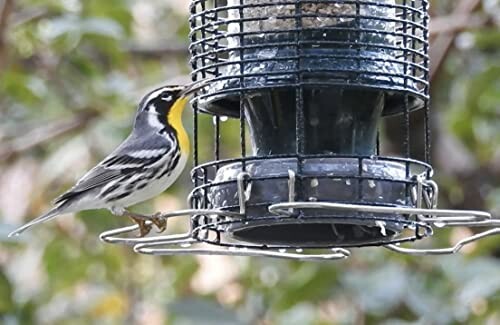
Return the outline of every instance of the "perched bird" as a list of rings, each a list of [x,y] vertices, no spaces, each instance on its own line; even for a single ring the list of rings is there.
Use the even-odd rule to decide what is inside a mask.
[[[53,209],[15,230],[9,236],[18,235],[33,226],[63,214],[96,209],[108,209],[115,215],[128,216],[139,226],[140,236],[145,236],[151,231],[152,225],[145,220],[151,220],[162,232],[166,227],[166,221],[156,215],[145,216],[127,211],[126,208],[154,197],[166,190],[179,176],[185,167],[189,151],[189,139],[182,123],[182,113],[191,93],[202,88],[203,84],[198,83],[187,86],[165,86],[154,90],[144,96],[139,105],[131,134],[115,150],[96,166],[89,171],[68,191],[55,199]]]

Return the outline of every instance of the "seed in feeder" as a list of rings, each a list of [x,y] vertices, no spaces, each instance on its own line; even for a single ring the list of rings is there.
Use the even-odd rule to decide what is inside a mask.
[[[372,180],[368,180],[368,186],[371,188],[375,188],[376,186],[375,182]]]
[[[319,182],[317,178],[315,178],[311,180],[310,185],[310,186],[314,188],[318,186],[319,184]]]
[[[349,186],[351,185],[351,180],[350,179],[346,179],[345,184]]]

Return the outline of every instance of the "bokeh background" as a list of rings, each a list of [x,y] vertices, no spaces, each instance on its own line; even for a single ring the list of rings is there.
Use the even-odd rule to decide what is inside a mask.
[[[114,217],[104,210],[59,218],[19,238],[6,239],[8,231],[43,212],[52,200],[120,142],[129,132],[137,100],[148,90],[171,79],[187,80],[189,72],[187,48],[188,21],[188,0],[0,0],[0,323],[9,324],[361,324],[500,324],[500,237],[490,238],[469,246],[460,255],[443,257],[407,257],[376,248],[357,250],[346,262],[306,263],[258,258],[202,257],[153,257],[136,255],[128,248],[102,244],[97,238],[101,231],[128,224],[126,220]],[[433,0],[432,5],[432,124],[434,139],[433,156],[441,191],[441,207],[483,209],[500,216],[500,0]],[[187,170],[182,179],[164,195],[135,209],[142,212],[168,211],[185,207],[185,197],[191,186]],[[446,245],[472,234],[468,228],[458,228],[440,233],[431,244]],[[201,129],[207,139],[211,139],[211,119],[206,118]],[[397,129],[387,127],[383,136],[389,144]],[[235,143],[225,143],[228,155],[238,150]],[[229,121],[224,132],[234,132]],[[186,122],[192,115],[186,109]]]

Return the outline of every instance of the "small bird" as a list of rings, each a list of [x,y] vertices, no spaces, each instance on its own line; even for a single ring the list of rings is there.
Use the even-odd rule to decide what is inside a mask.
[[[144,96],[139,105],[131,134],[110,155],[89,171],[68,191],[55,199],[53,208],[45,214],[33,220],[10,233],[8,237],[20,234],[29,228],[63,214],[96,209],[108,209],[115,215],[130,217],[139,227],[141,237],[145,236],[151,231],[152,225],[145,220],[151,220],[162,232],[166,227],[166,221],[157,215],[145,216],[127,211],[126,208],[154,197],[163,192],[175,182],[185,167],[189,152],[189,139],[186,131],[182,123],[182,114],[190,94],[204,87],[204,83],[194,83],[187,86],[165,86],[154,90]]]

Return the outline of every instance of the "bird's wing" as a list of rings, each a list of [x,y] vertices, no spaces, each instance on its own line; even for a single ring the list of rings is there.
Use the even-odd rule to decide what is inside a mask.
[[[54,200],[54,204],[59,204],[86,191],[100,187],[105,185],[112,181],[122,177],[127,177],[136,173],[140,173],[155,166],[162,158],[169,154],[173,147],[173,143],[165,138],[159,137],[148,137],[146,142],[140,138],[132,135],[100,163],[88,172],[68,191]]]

